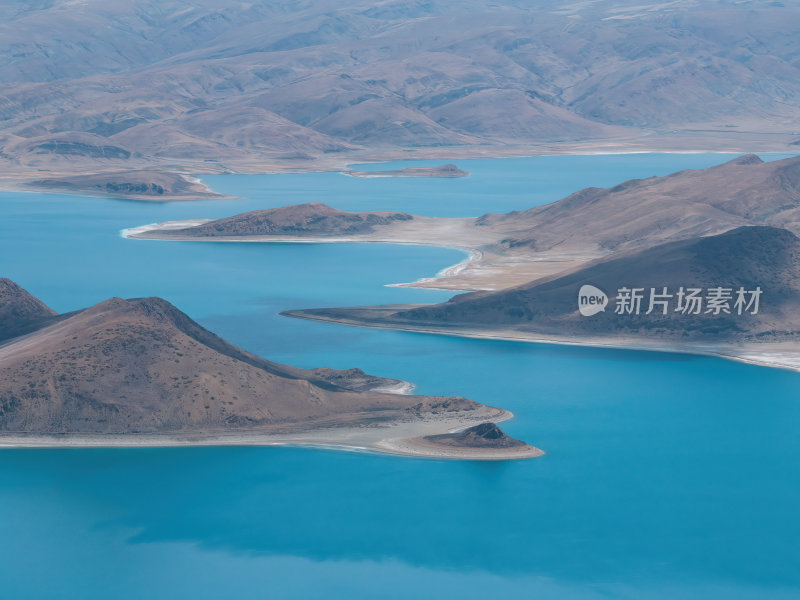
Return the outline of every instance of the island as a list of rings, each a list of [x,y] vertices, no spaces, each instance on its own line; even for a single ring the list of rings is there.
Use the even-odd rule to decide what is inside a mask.
[[[367,178],[402,177],[454,178],[467,177],[469,173],[458,168],[455,164],[450,163],[436,167],[409,167],[397,170],[375,170],[371,171],[355,170],[347,170],[342,173],[352,177]]]
[[[233,197],[215,193],[198,179],[181,174],[154,170],[129,170],[121,171],[102,172],[76,175],[66,175],[28,181],[22,187],[33,190],[134,200],[159,202],[210,199],[224,199]]]
[[[457,444],[444,453],[430,451],[413,439],[464,429],[486,421],[505,421],[512,413],[463,398],[412,395],[406,382],[369,375],[358,369],[302,369],[270,362],[222,340],[162,298],[112,298],[85,309],[59,315],[10,279],[0,279],[0,446],[141,446],[250,444],[255,445],[294,444],[350,448],[438,458],[505,459],[530,457],[542,453],[529,446],[468,448],[463,454]]]

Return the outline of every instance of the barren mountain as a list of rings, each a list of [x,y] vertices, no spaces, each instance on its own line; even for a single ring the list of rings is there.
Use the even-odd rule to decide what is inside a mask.
[[[425,440],[431,443],[447,446],[468,447],[482,447],[505,448],[524,445],[524,443],[509,436],[502,431],[496,424],[487,422],[469,428],[461,432],[449,434],[442,434],[426,437]]]
[[[621,251],[642,248],[669,241],[716,234],[746,225],[769,225],[800,233],[800,156],[766,163],[752,153],[708,169],[681,171],[667,176],[628,181],[608,189],[587,188],[551,204],[505,214],[488,214],[478,218],[438,218],[382,213],[342,213],[318,203],[249,213],[197,226],[198,221],[176,222],[149,226],[131,237],[155,239],[189,239],[228,235],[251,236],[265,242],[291,234],[322,238],[348,234],[355,240],[433,244],[474,250],[471,260],[454,274],[417,284],[461,290],[494,290],[517,285],[584,265],[589,261]]]
[[[513,331],[580,340],[586,337],[623,338],[714,342],[776,342],[800,340],[800,240],[790,231],[770,227],[752,226],[739,228],[719,235],[666,243],[642,250],[631,250],[578,269],[571,273],[492,293],[483,292],[460,295],[443,304],[405,307],[372,307],[291,311],[289,315],[369,325],[447,331]],[[579,291],[588,283],[609,295],[606,309],[591,316],[579,314]],[[638,306],[622,301],[623,288],[640,290]],[[724,307],[717,311],[709,298],[716,288],[723,288]],[[687,299],[690,289],[696,289],[702,299],[698,309]],[[736,304],[740,287],[745,292],[741,308]],[[757,305],[750,304],[754,290],[760,290]],[[619,311],[620,305],[631,308]],[[651,307],[651,295],[656,301]]]
[[[800,233],[800,156],[766,163],[754,155],[746,155],[712,168],[681,171],[668,176],[628,181],[609,189],[587,188],[551,204],[501,215],[485,215],[476,222],[477,227],[486,227],[503,237],[501,244],[508,248],[528,248],[537,251],[571,248],[582,248],[603,253],[617,250],[648,246],[665,241],[718,233],[743,225],[768,224]]]
[[[356,369],[341,371],[327,369],[303,370],[272,363],[233,346],[204,329],[167,302],[159,298],[111,299],[78,312],[58,316],[9,280],[0,280],[0,328],[4,336],[26,333],[0,344],[0,429],[6,433],[53,434],[193,433],[198,434],[226,431],[255,431],[308,430],[325,426],[388,423],[452,417],[497,418],[505,413],[462,398],[441,398],[380,393],[371,390],[400,382],[369,376]]]
[[[411,221],[414,217],[404,213],[382,212],[362,212],[356,213],[341,211],[320,203],[305,204],[248,212],[227,218],[210,221],[190,228],[171,229],[158,232],[169,236],[216,237],[257,235],[306,236],[315,236],[320,237],[371,233],[376,226],[385,226],[393,223]]]
[[[296,3],[259,0],[243,3],[202,0],[40,0],[9,0],[0,7],[0,160],[15,174],[80,165],[91,170],[160,167],[206,172],[325,161],[364,150],[373,155],[404,149],[419,153],[426,148],[527,148],[611,140],[646,148],[673,135],[693,147],[713,135],[729,149],[757,144],[778,150],[797,139],[800,116],[800,8],[794,3],[722,0],[543,2],[456,0],[386,0],[343,3],[325,0]]]

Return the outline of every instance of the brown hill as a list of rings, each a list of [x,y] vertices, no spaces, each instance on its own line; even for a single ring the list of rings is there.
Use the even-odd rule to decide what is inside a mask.
[[[501,215],[486,214],[476,222],[477,226],[491,229],[502,239],[501,246],[509,249],[542,251],[578,249],[603,254],[613,251],[645,247],[667,241],[720,233],[744,225],[771,225],[800,233],[800,157],[764,163],[756,155],[747,155],[712,168],[677,172],[668,176],[628,181],[609,189],[587,188],[551,204]]]
[[[357,213],[341,211],[320,203],[304,204],[249,212],[222,219],[216,220],[186,229],[159,230],[160,235],[175,236],[212,237],[259,235],[318,236],[330,236],[364,234],[372,232],[375,226],[413,220],[414,216],[403,213],[385,212],[361,212]]]
[[[77,193],[105,197],[159,201],[224,198],[225,196],[211,192],[206,186],[183,175],[150,170],[136,170],[132,171],[118,171],[33,180],[28,185],[36,190],[50,189],[68,193]]]
[[[551,204],[505,214],[488,214],[478,218],[449,219],[386,213],[344,213],[319,204],[258,211],[189,228],[176,222],[146,227],[131,237],[184,239],[222,235],[260,236],[285,235],[329,236],[366,234],[363,241],[374,241],[372,227],[380,226],[379,239],[466,248],[474,251],[468,263],[444,276],[414,285],[463,290],[499,290],[565,272],[619,252],[644,248],[671,241],[714,235],[743,226],[768,225],[800,234],[800,156],[766,163],[752,153],[711,168],[681,171],[667,176],[628,181],[607,189],[587,188]]]
[[[754,226],[740,228],[715,236],[666,243],[651,248],[626,252],[571,272],[494,293],[483,292],[459,295],[442,304],[415,307],[330,309],[289,312],[296,316],[376,326],[427,328],[442,332],[464,330],[513,331],[579,339],[583,337],[642,337],[714,342],[725,341],[796,341],[800,338],[800,241],[792,232],[771,227]],[[593,285],[609,295],[606,310],[592,316],[583,316],[578,312],[579,292],[584,284]],[[625,287],[643,289],[639,313],[616,314],[620,290]],[[703,301],[699,314],[679,311],[677,292],[681,289],[700,288]],[[761,289],[757,314],[743,305],[742,315],[736,308],[737,292],[741,286],[747,292]],[[727,312],[708,312],[710,289],[719,287],[728,288]],[[666,286],[669,295],[666,315],[660,303],[648,314],[651,288],[660,294]],[[744,298],[748,304],[752,297],[749,293]]]
[[[272,432],[289,429],[306,430],[324,426],[399,422],[452,416],[502,412],[462,398],[440,398],[378,393],[371,390],[397,381],[371,377],[356,369],[343,371],[327,369],[304,370],[272,363],[238,348],[207,331],[169,303],[159,298],[111,299],[87,309],[59,317],[8,280],[3,280],[0,310],[3,332],[14,333],[8,322],[16,321],[18,331],[40,326],[34,331],[0,344],[0,430],[9,433],[47,434],[202,433],[246,430]]]

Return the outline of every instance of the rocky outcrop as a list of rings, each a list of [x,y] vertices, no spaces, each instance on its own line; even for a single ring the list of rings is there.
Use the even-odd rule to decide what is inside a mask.
[[[525,447],[525,443],[509,436],[494,423],[486,422],[456,433],[427,436],[423,438],[428,442],[444,446],[466,448],[508,448]]]

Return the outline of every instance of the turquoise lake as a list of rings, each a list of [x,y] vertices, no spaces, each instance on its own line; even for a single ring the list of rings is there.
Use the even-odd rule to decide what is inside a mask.
[[[509,409],[517,416],[503,428],[548,452],[536,460],[489,463],[429,460],[309,448],[235,448],[0,450],[0,598],[136,599],[141,598],[371,598],[704,599],[786,599],[800,596],[800,374],[702,357],[453,338],[322,324],[278,316],[285,309],[359,304],[442,301],[452,293],[385,286],[427,277],[463,259],[464,252],[442,248],[388,245],[179,243],[123,239],[120,229],[164,220],[226,216],[250,210],[318,200],[344,210],[399,210],[423,215],[468,216],[522,209],[552,201],[586,186],[611,186],[625,180],[720,164],[733,156],[716,154],[642,154],[463,160],[456,163],[473,175],[462,179],[356,179],[333,173],[203,177],[214,190],[242,197],[235,200],[156,204],[50,194],[0,193],[0,276],[10,277],[58,311],[74,310],[111,297],[162,296],[227,340],[272,360],[300,366],[360,367],[370,373],[412,381],[423,394],[460,395]],[[396,165],[438,165],[443,161],[416,161]]]

